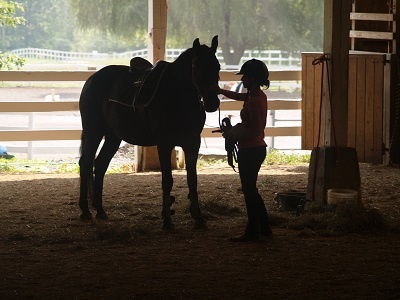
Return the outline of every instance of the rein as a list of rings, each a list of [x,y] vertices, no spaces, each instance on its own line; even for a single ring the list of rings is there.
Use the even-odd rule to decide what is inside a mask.
[[[225,149],[227,153],[227,155],[228,165],[232,167],[233,170],[237,173],[239,172],[235,169],[234,161],[237,163],[238,148],[237,141],[235,141],[229,140],[225,138]],[[229,117],[225,117],[221,122],[221,111],[219,106],[218,108],[218,113],[219,113],[218,117],[219,125],[220,129],[214,130],[213,129],[212,133],[220,132],[218,133],[227,133],[232,127]]]
[[[200,87],[198,83],[198,81],[196,75],[196,66],[195,62],[197,61],[197,57],[195,57],[192,61],[192,67],[191,71],[192,82],[195,87],[197,92],[197,97],[200,104],[201,102],[204,106],[204,104],[202,100],[202,95]]]

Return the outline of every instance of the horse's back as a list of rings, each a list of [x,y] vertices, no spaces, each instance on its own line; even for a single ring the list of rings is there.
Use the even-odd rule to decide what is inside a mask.
[[[147,146],[154,145],[154,140],[148,135],[148,127],[144,115],[137,112],[133,109],[132,102],[137,88],[134,83],[138,80],[141,72],[131,73],[129,66],[115,65],[110,65],[101,69],[88,78],[82,90],[80,101],[80,110],[81,114],[83,131],[89,134],[97,133],[105,135],[111,134],[122,140],[126,141],[132,144]]]
[[[110,65],[105,67],[104,67],[95,73],[91,75],[85,83],[83,87],[80,99],[80,102],[90,101],[91,97],[95,102],[94,98],[102,98],[110,95],[114,88],[114,85],[119,81],[132,76],[129,71],[129,66],[121,65]]]
[[[119,65],[110,65],[101,69],[90,76],[85,83],[82,89],[79,102],[80,110],[82,121],[82,126],[84,130],[91,128],[105,127],[104,112],[104,106],[115,89],[115,85],[122,80],[130,77],[129,66]]]

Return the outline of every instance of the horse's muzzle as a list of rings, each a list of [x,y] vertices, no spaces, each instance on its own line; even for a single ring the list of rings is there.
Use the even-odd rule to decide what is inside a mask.
[[[217,94],[218,93],[216,93],[212,91],[205,91],[207,92],[203,93],[203,97],[204,107],[206,112],[214,112],[219,108],[220,104],[220,100]]]

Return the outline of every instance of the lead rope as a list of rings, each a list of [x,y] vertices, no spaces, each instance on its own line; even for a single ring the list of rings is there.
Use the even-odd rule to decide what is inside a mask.
[[[233,143],[232,143],[226,139],[225,140],[225,149],[227,153],[227,155],[228,165],[232,167],[233,170],[237,173],[239,172],[235,169],[234,161],[237,162],[237,155],[238,151],[237,142]],[[221,129],[213,130],[212,133],[220,132],[218,133],[225,133],[229,131],[232,127],[229,117],[225,117],[221,122],[221,115],[220,106],[218,109],[219,114],[218,116],[219,128]]]
[[[326,63],[327,69],[327,81],[328,87],[329,103],[331,110],[331,118],[332,130],[334,137],[335,148],[337,145],[336,135],[335,128],[333,115],[334,117],[333,109],[331,93],[331,86],[329,70],[328,58],[327,54],[323,54],[312,62],[312,65],[316,66],[317,65],[322,64],[321,83],[320,103],[319,118],[318,139],[317,137],[316,154],[314,172],[313,176],[312,189],[312,197],[311,201],[315,201],[315,190],[317,174],[317,169],[319,157],[319,151],[320,139],[322,123],[322,109],[323,95],[324,73],[324,66]]]

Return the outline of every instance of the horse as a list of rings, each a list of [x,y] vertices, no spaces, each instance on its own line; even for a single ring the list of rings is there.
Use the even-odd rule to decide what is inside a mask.
[[[206,112],[214,112],[219,108],[220,102],[217,94],[209,88],[213,85],[218,84],[220,65],[216,57],[216,51],[218,44],[218,36],[212,38],[211,47],[200,43],[198,38],[194,40],[192,48],[188,48],[172,62],[160,61],[153,66],[147,61],[137,58],[131,59],[131,66],[117,65],[108,65],[91,75],[84,84],[79,101],[82,125],[81,146],[79,163],[80,169],[80,191],[79,206],[81,210],[80,220],[91,220],[92,216],[89,208],[88,195],[96,212],[96,219],[108,219],[102,203],[103,184],[106,171],[111,160],[119,148],[122,141],[138,146],[157,146],[162,178],[162,229],[173,228],[171,204],[174,198],[171,194],[173,183],[171,163],[171,154],[176,145],[183,149],[185,156],[190,213],[196,228],[204,228],[206,224],[199,206],[197,186],[197,172],[196,167],[201,140],[201,133],[205,123]],[[104,138],[102,148],[98,148]]]

